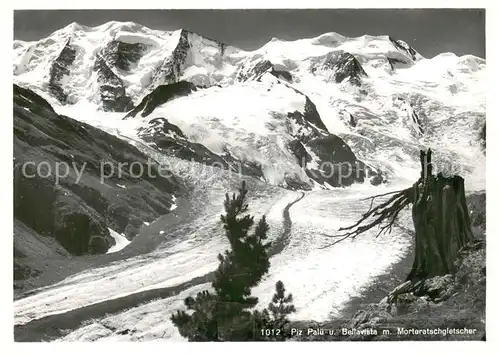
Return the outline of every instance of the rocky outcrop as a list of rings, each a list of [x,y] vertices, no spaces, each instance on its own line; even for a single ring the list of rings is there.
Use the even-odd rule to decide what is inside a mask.
[[[70,257],[70,253],[59,244],[55,239],[50,236],[44,237],[17,219],[14,219],[14,234],[13,232],[14,242],[13,254],[14,258],[14,289],[22,288],[24,281],[31,279],[50,269],[55,261],[62,261],[66,260]]]
[[[242,66],[239,71],[236,77],[237,81],[244,82],[250,80],[255,80],[261,77],[265,73],[269,71],[269,70],[273,68],[273,64],[268,60],[261,60],[256,63],[251,65],[250,67]]]
[[[327,132],[328,132],[328,130],[324,124],[313,102],[306,95],[306,102],[304,108],[304,118],[307,122],[311,123],[316,127]]]
[[[484,152],[486,153],[486,121],[483,125],[482,129],[481,127],[480,135],[481,145]]]
[[[297,125],[305,129],[299,130],[294,136],[297,138],[288,144],[288,148],[297,159],[298,164],[303,168],[309,177],[320,184],[327,183],[334,187],[348,186],[354,183],[361,183],[365,181],[365,178],[371,178],[372,185],[378,185],[384,182],[382,173],[371,168],[357,159],[349,146],[339,137],[328,132],[321,119],[313,103],[307,97],[303,116],[297,111],[288,114],[288,118],[294,120]],[[314,154],[314,160],[311,155]]]
[[[154,88],[159,85],[175,83],[180,77],[185,66],[186,59],[190,48],[188,37],[188,31],[182,30],[179,39],[178,43],[170,56],[168,56],[152,75],[152,78],[150,87]]]
[[[469,216],[472,230],[474,234],[477,238],[484,238],[486,231],[486,194],[483,190],[483,192],[478,192],[472,193],[467,196],[467,207],[469,212]]]
[[[197,87],[192,83],[185,81],[181,81],[170,84],[161,85],[143,98],[139,105],[133,108],[124,118],[135,117],[140,111],[143,118],[151,114],[155,108],[177,97],[189,95],[192,92],[197,90]]]
[[[394,39],[393,37],[389,37],[390,40],[395,47],[397,49],[407,55],[413,60],[417,59],[416,54],[417,56],[417,52],[410,46],[405,42],[401,40]]]
[[[74,61],[76,57],[76,49],[72,47],[69,38],[68,40],[57,58],[53,62],[50,69],[49,88],[49,92],[58,100],[63,104],[68,103],[68,96],[63,86],[62,81],[64,77],[70,75],[70,68]]]
[[[274,65],[273,68],[270,73],[277,78],[281,80],[283,80],[289,83],[291,83],[293,82],[293,78],[292,74],[288,71],[284,70],[278,70],[274,68]]]
[[[195,41],[205,41],[216,47],[218,51],[218,55],[213,58],[206,58],[210,61],[213,60],[217,61],[224,55],[227,45],[219,41],[201,36],[193,32],[182,29],[177,44],[172,52],[152,74],[149,86],[151,90],[155,88],[159,85],[167,84],[171,84],[179,81],[188,63],[189,58],[193,57],[191,51],[196,50],[191,42],[191,38],[196,37]],[[200,53],[197,53],[193,55],[203,57],[204,55]]]
[[[123,80],[116,75],[111,69],[105,59],[101,55],[97,54],[94,66],[94,69],[97,73],[97,79],[99,87],[103,110],[105,111],[126,112],[133,108],[133,103],[130,97],[127,96]]]
[[[388,57],[387,59],[391,68],[392,72],[393,71],[399,68],[406,68],[410,65],[407,62],[401,59]]]
[[[114,243],[107,229],[104,219],[94,209],[84,208],[85,204],[78,196],[71,193],[63,187],[55,184],[51,180],[37,176],[35,168],[27,168],[24,175],[16,165],[15,188],[14,213],[18,219],[41,235],[52,235],[71,255],[94,254],[105,253]]]
[[[129,239],[134,237],[145,221],[151,221],[163,214],[169,213],[173,201],[172,196],[183,188],[172,173],[159,174],[157,164],[148,160],[146,156],[134,147],[116,137],[91,126],[57,114],[45,100],[31,91],[14,84],[14,219],[20,223],[19,234],[24,231],[20,244],[41,243],[45,245],[59,245],[48,249],[63,250],[70,255],[100,254],[106,252],[114,243],[108,228],[124,234]],[[21,253],[29,259],[29,247]]]
[[[424,129],[422,120],[420,118],[415,110],[411,104],[407,106],[407,111],[408,115],[411,120],[411,124],[412,126],[419,135],[423,135],[424,133]]]
[[[361,79],[368,76],[359,62],[353,55],[347,52],[339,51],[341,52],[332,52],[327,55],[319,68],[314,67],[311,69],[314,74],[319,69],[320,71],[328,73],[328,77],[336,83],[340,83],[346,80],[352,84],[357,86],[361,86]]]
[[[347,144],[339,137],[330,133],[329,135],[309,141],[307,145],[319,159],[316,167],[307,169],[306,171],[310,177],[321,184],[327,183],[334,187],[348,186],[357,182],[363,182],[367,176],[367,166],[357,159],[355,155]]]
[[[303,114],[297,111],[288,114],[288,118],[295,121],[296,125],[301,128],[293,135],[297,138],[289,143],[288,147],[292,153],[297,159],[298,163],[305,171],[309,177],[320,184],[327,183],[334,187],[348,186],[354,183],[361,183],[365,181],[365,178],[370,178],[370,182],[374,185],[379,185],[385,181],[382,172],[377,171],[358,160],[348,145],[339,137],[333,134],[329,133],[320,116],[313,102],[305,94],[306,100]],[[350,119],[350,123],[356,125],[354,119],[351,114]],[[308,150],[315,155],[314,161]],[[302,94],[299,90],[293,89],[298,93]]]
[[[303,114],[295,110],[293,113],[288,113],[288,117],[295,120],[297,124],[305,127],[312,132],[315,137],[321,136],[323,134],[328,132],[327,128],[323,122],[315,105],[310,99],[307,95],[289,85],[286,86],[293,90],[298,94],[304,96],[305,100],[305,106],[304,104]]]
[[[350,113],[348,113],[349,117],[349,125],[354,128],[355,126],[356,128],[357,124],[356,120],[355,120],[353,115]]]
[[[228,163],[218,155],[212,152],[201,144],[189,141],[180,128],[173,124],[163,117],[158,117],[149,121],[148,126],[140,129],[138,133],[140,138],[147,143],[153,146],[160,151],[165,154],[189,161],[193,161],[209,165],[213,165],[217,164],[221,167],[228,168]]]
[[[158,117],[149,121],[148,126],[140,129],[138,133],[140,138],[148,144],[164,154],[188,161],[190,161],[229,170],[234,172],[259,178],[263,177],[261,166],[255,162],[247,161],[243,161],[235,157],[226,149],[223,154],[215,154],[202,144],[190,141],[184,134],[181,129],[162,117]]]
[[[304,166],[308,163],[312,161],[312,157],[311,156],[307,151],[307,150],[304,145],[299,139],[295,139],[295,140],[290,141],[288,145],[288,148],[296,158],[299,165]]]
[[[268,60],[261,60],[256,63],[245,64],[241,66],[236,76],[236,80],[240,82],[244,82],[250,80],[259,80],[265,73],[269,73],[279,79],[289,83],[293,83],[293,76],[289,71],[281,69],[277,69],[273,63]]]
[[[110,41],[106,47],[101,51],[101,55],[106,62],[111,66],[127,72],[130,70],[131,66],[137,63],[144,53],[148,48],[147,44],[139,43],[127,43],[115,40]]]

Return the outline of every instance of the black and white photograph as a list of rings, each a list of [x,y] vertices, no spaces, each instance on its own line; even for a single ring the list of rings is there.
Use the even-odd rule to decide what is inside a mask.
[[[485,8],[370,8],[164,9],[14,9],[13,14],[12,94],[13,124],[13,205],[13,325],[13,342],[340,342],[449,341],[486,342],[486,100],[487,92]]]

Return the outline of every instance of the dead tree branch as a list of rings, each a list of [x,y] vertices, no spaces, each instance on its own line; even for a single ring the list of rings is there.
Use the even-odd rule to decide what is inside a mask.
[[[369,208],[356,223],[350,226],[340,228],[339,231],[346,231],[345,233],[329,237],[341,238],[321,248],[322,249],[330,247],[346,239],[355,237],[371,229],[376,226],[379,226],[379,230],[376,236],[377,237],[384,233],[391,231],[397,217],[402,210],[413,202],[413,187],[407,189],[376,195],[363,200],[371,200]],[[373,207],[375,199],[384,196],[390,196],[387,201]],[[367,221],[371,219],[371,223]]]

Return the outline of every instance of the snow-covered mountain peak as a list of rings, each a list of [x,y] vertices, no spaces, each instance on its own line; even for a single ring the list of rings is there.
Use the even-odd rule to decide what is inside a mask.
[[[227,147],[218,145],[221,141],[203,132],[202,127],[208,113],[219,120],[224,114],[229,115],[221,127],[228,130],[225,135],[239,136],[241,132],[231,122],[253,123],[271,135],[266,122],[274,124],[276,117],[280,117],[293,126],[300,118],[295,112],[305,116],[304,110],[295,110],[295,98],[303,100],[305,95],[327,131],[344,139],[360,159],[383,171],[388,171],[395,175],[405,174],[405,169],[393,168],[390,159],[408,160],[409,145],[413,155],[422,144],[443,150],[442,142],[465,139],[473,142],[484,121],[485,99],[484,91],[485,61],[472,55],[460,56],[447,53],[426,59],[405,42],[386,35],[351,37],[332,32],[309,38],[288,41],[274,38],[257,50],[245,51],[185,29],[170,31],[153,30],[132,22],[111,22],[95,27],[72,24],[37,42],[15,41],[14,46],[14,79],[17,84],[33,89],[56,107],[67,107],[66,115],[81,117],[79,110],[87,105],[101,111],[132,112],[155,90],[176,83],[187,82],[193,85],[177,96],[175,88],[169,102],[153,108],[154,114],[167,120],[178,117],[175,121],[193,144],[204,144],[222,157]],[[261,156],[251,137],[246,137],[245,154],[234,145],[231,157],[263,165],[267,156]],[[464,117],[464,113],[473,118],[473,130],[464,131],[455,117]],[[291,151],[271,144],[267,146],[289,162],[293,162]],[[473,144],[468,152],[475,157],[474,167],[484,153]],[[296,153],[302,154],[304,149],[294,142],[294,134],[287,133]],[[191,117],[194,126],[183,126],[183,117]],[[451,121],[447,128],[436,129],[443,120]],[[373,144],[377,141],[388,142],[384,150]],[[274,104],[262,103],[261,97],[275,100]],[[214,109],[212,102],[217,102],[224,112]],[[253,102],[262,104],[263,110],[253,108]],[[468,164],[473,161],[466,157],[462,164]],[[285,126],[279,126],[283,132],[289,132]],[[152,117],[142,123],[148,124]],[[295,90],[300,94],[289,94]]]
[[[303,60],[309,57],[322,56],[333,50],[350,52],[350,54],[364,56],[378,54],[404,56],[409,61],[417,61],[424,58],[413,48],[403,41],[394,39],[387,35],[375,36],[369,35],[365,35],[358,37],[347,37],[335,32],[328,32],[315,37],[288,41],[274,37],[262,47],[251,53],[265,53],[272,56],[280,53],[281,55],[290,59]]]
[[[353,73],[356,77],[363,73],[369,76],[385,76],[398,68],[410,66],[422,58],[415,50],[402,41],[394,40],[388,36],[365,36],[350,38],[334,32],[326,33],[313,38],[288,41],[274,38],[259,49],[252,51],[245,51],[185,29],[170,31],[154,30],[133,22],[110,21],[99,26],[89,27],[74,22],[37,42],[14,41],[14,74],[16,83],[29,87],[41,94],[46,93],[62,104],[73,104],[83,99],[99,105],[103,110],[127,111],[157,86],[187,79],[199,86],[226,85],[238,81],[258,78],[263,72],[270,70],[280,78],[290,81],[324,62],[327,57],[339,57],[341,61],[334,71],[343,71],[347,57],[353,60],[359,74]],[[333,74],[329,72],[324,77],[329,81]],[[351,76],[340,74],[336,78]],[[299,75],[291,75],[294,70]]]
[[[187,79],[199,85],[209,86],[227,79],[236,69],[226,57],[239,50],[219,41],[206,38],[196,33],[183,29],[172,31],[153,30],[133,22],[122,22],[112,21],[96,27],[90,27],[73,23],[36,42],[15,42],[14,47],[14,74],[16,83],[29,87],[42,94],[45,93],[57,99],[61,104],[73,104],[83,99],[100,105],[104,110],[127,111],[141,99],[159,85]]]

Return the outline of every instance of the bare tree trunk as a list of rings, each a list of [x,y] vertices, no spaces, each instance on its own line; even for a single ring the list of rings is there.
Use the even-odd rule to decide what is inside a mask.
[[[459,250],[472,239],[468,208],[465,201],[464,180],[459,176],[445,177],[441,174],[432,175],[431,160],[431,150],[421,153],[422,176],[418,183],[414,185],[412,214],[415,231],[415,257],[412,269],[407,280],[416,281],[425,278],[447,274],[454,272],[454,262],[457,258]]]

